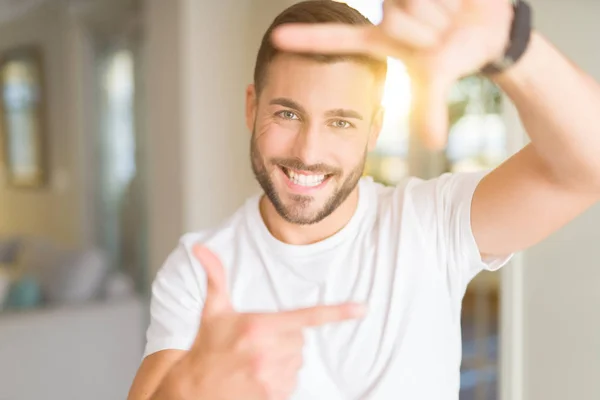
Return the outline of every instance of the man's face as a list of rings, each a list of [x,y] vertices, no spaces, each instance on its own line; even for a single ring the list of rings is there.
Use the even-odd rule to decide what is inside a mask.
[[[367,152],[374,147],[380,127],[382,117],[377,100],[379,84],[368,67],[352,61],[325,63],[299,56],[284,54],[277,56],[269,66],[266,83],[257,100],[253,86],[249,86],[247,100],[247,124],[252,131],[251,154],[252,167],[256,177],[269,199],[281,216],[289,222],[297,224],[311,224],[321,221],[335,210],[355,188],[362,175]]]

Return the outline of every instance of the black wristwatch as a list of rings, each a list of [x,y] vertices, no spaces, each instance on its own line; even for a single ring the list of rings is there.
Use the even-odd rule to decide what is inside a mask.
[[[524,54],[529,44],[532,30],[532,10],[528,3],[522,0],[513,1],[514,15],[511,28],[509,42],[505,52],[501,58],[492,62],[484,67],[481,72],[486,75],[493,75],[505,71],[517,62]]]

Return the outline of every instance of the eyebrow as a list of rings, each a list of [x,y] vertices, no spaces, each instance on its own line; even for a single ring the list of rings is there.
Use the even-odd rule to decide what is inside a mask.
[[[306,111],[301,105],[294,101],[290,99],[286,98],[277,98],[270,101],[271,106],[272,105],[278,105],[292,109],[293,109],[305,115],[307,114]]]
[[[326,116],[329,117],[334,117],[345,118],[363,120],[363,119],[362,115],[357,112],[353,110],[347,109],[333,109],[335,110],[330,110],[326,112]]]
[[[329,110],[324,114],[328,117],[348,118],[362,120],[364,119],[362,115],[354,110],[338,108],[338,109]],[[296,102],[288,98],[277,98],[270,101],[270,105],[278,105],[292,109],[296,110],[302,114],[307,114],[306,110],[302,106]]]

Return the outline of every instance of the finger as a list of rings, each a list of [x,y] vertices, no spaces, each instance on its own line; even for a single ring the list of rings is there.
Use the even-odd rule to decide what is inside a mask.
[[[417,20],[434,29],[439,32],[442,32],[449,28],[451,21],[451,15],[443,5],[443,0],[393,0],[400,4],[395,6],[401,8],[408,14]]]
[[[436,45],[439,41],[440,32],[425,21],[421,20],[399,5],[398,0],[386,0],[383,5],[383,19],[379,26],[387,35],[404,45],[415,48],[431,47]],[[422,18],[427,18],[423,15],[428,12],[427,6],[420,4],[414,6],[415,10],[419,13]],[[433,16],[433,20],[438,17]],[[428,19],[432,19],[431,15]],[[419,3],[424,3],[420,0]]]
[[[225,270],[217,256],[207,248],[201,245],[195,245],[193,248],[193,253],[205,271],[207,280],[207,291],[204,308],[203,315],[208,316],[223,312],[228,312],[233,310],[229,297],[227,286],[227,282]]]
[[[349,304],[320,306],[278,313],[267,315],[263,315],[264,323],[276,330],[285,331],[289,331],[301,329],[307,327],[313,327],[348,320],[357,319],[363,317],[366,311],[364,305],[350,303]]]
[[[325,23],[321,24],[289,23],[276,28],[272,34],[272,38],[274,45],[285,51],[298,52],[333,53],[364,53],[369,51],[367,40],[368,35],[367,31],[374,27],[355,27],[344,24]]]
[[[288,367],[287,363],[281,361],[274,364],[274,366],[260,375],[260,379],[263,383],[267,392],[267,398],[275,400],[287,400],[292,397],[298,384],[298,369],[292,369]]]
[[[402,59],[410,55],[410,50],[385,34],[379,27],[371,26],[363,26],[359,27],[332,23],[313,24],[291,23],[280,26],[273,31],[272,38],[274,45],[284,51],[303,53],[338,54],[368,54],[375,57],[382,58],[390,56]]]
[[[265,377],[268,381],[273,382],[272,390],[276,398],[285,399],[289,399],[296,388],[297,384],[299,370],[302,368],[303,362],[302,355],[296,355],[284,357],[275,362],[274,366]]]
[[[294,355],[299,353],[304,346],[305,342],[304,335],[302,331],[296,330],[285,334],[277,336],[278,345],[281,348],[288,349],[287,353]]]
[[[434,0],[442,6],[446,11],[446,12],[452,15],[453,15],[459,12],[462,6],[462,0]]]
[[[426,83],[414,85],[413,107],[410,119],[411,132],[418,134],[422,139],[426,147],[432,150],[439,150],[443,148],[446,143],[448,132],[448,111],[447,98],[449,86],[444,84],[442,80],[433,80]]]
[[[270,329],[270,325],[263,328],[269,332],[264,334],[254,344],[255,348],[259,348],[264,349],[275,358],[275,362],[281,362],[281,360],[295,359],[299,358],[302,359],[303,351],[305,343],[304,332],[300,329],[282,332],[274,329]]]

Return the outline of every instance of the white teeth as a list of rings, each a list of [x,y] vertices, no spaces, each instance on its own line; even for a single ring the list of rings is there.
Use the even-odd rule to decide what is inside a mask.
[[[295,184],[308,187],[311,187],[319,185],[324,181],[326,175],[303,175],[295,173],[294,171],[288,170],[288,175],[291,181]]]

